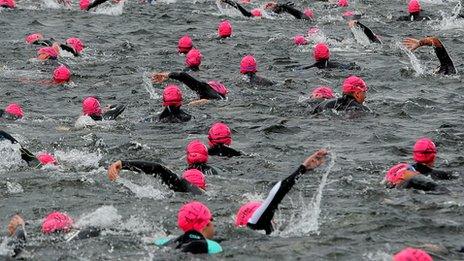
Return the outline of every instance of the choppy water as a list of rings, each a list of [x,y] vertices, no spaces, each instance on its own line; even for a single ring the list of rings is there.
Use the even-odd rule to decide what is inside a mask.
[[[162,1],[152,6],[132,1],[116,6],[105,5],[95,12],[85,13],[73,8],[58,8],[49,0],[45,3],[19,1],[17,10],[0,11],[0,78],[1,108],[12,102],[19,102],[25,110],[25,118],[16,122],[0,122],[1,128],[10,133],[33,152],[46,151],[54,153],[62,165],[35,170],[25,166],[6,144],[0,144],[0,224],[3,230],[13,212],[21,212],[29,221],[27,255],[33,259],[66,259],[73,260],[120,259],[124,260],[179,259],[186,255],[167,249],[158,249],[151,245],[152,239],[167,234],[177,234],[176,213],[181,204],[193,199],[191,195],[169,192],[151,177],[125,172],[118,183],[108,182],[105,168],[116,159],[140,159],[158,161],[179,173],[185,168],[184,148],[190,139],[199,138],[205,141],[208,128],[214,122],[223,120],[234,130],[234,147],[251,155],[232,159],[211,158],[210,163],[220,170],[220,176],[208,178],[208,193],[195,199],[205,202],[214,213],[218,239],[226,251],[212,258],[227,259],[388,260],[391,254],[407,246],[438,244],[447,248],[450,252],[433,252],[436,259],[463,260],[464,256],[454,251],[464,244],[464,213],[463,180],[439,182],[451,188],[451,195],[438,195],[385,189],[380,183],[387,168],[400,161],[410,161],[412,145],[418,137],[429,136],[435,140],[439,149],[437,166],[459,172],[463,169],[463,96],[464,90],[462,76],[436,76],[431,73],[438,63],[431,48],[423,48],[410,56],[397,45],[404,37],[439,36],[447,48],[458,70],[463,71],[463,47],[464,23],[451,15],[457,2],[425,1],[422,8],[437,14],[446,14],[443,20],[420,23],[400,23],[390,20],[405,10],[405,1],[355,1],[353,8],[366,14],[362,21],[381,37],[384,46],[366,46],[358,43],[340,15],[343,9],[330,9],[320,2],[295,1],[297,6],[310,5],[318,19],[314,22],[294,20],[288,16],[260,20],[246,19],[229,10],[222,15],[214,1]],[[161,124],[141,122],[145,117],[161,112],[160,97],[163,86],[147,86],[147,74],[152,71],[182,70],[184,58],[176,53],[177,38],[188,32],[205,57],[200,71],[192,74],[203,80],[217,79],[225,83],[231,92],[227,101],[213,102],[197,107],[184,107],[196,118],[185,124]],[[240,205],[250,199],[263,199],[273,183],[290,174],[308,154],[320,147],[330,147],[333,152],[333,164],[302,177],[275,217],[280,231],[270,237],[248,230],[233,228],[233,217]],[[349,74],[361,75],[370,87],[367,104],[375,114],[356,117],[341,115],[311,116],[303,100],[317,85],[330,85],[338,91],[342,81]],[[84,40],[87,48],[82,58],[62,58],[73,70],[73,83],[59,87],[46,84],[56,64],[35,61],[36,49],[25,44],[23,38],[33,31],[61,40],[74,35]],[[296,65],[307,65],[312,62],[311,47],[294,47],[291,39],[316,24],[331,45],[332,59],[341,62],[355,62],[362,68],[358,71],[290,70]],[[98,238],[69,243],[40,234],[41,219],[54,209],[68,212],[82,225],[96,223],[108,229]],[[82,97],[98,94],[105,103],[125,103],[128,107],[120,119],[87,128],[75,123],[80,113]],[[260,74],[277,82],[273,87],[251,88],[239,77],[238,66],[242,55],[253,53],[259,63]],[[215,35],[218,22],[226,17],[234,25],[234,37],[218,41]],[[195,94],[183,87],[185,101],[194,100]],[[2,243],[0,253],[6,251]]]

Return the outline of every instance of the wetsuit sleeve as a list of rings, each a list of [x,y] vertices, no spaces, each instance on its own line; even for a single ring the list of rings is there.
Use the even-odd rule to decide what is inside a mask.
[[[97,0],[93,1],[87,8],[87,12],[88,11],[92,8],[97,7],[97,6],[102,4],[108,1],[109,0]]]
[[[217,92],[212,89],[208,83],[199,81],[194,78],[188,74],[184,72],[173,72],[169,74],[169,78],[177,80],[183,83],[189,87],[190,89],[194,91],[199,95],[200,99],[222,99],[222,95],[221,97]]]
[[[455,74],[456,72],[454,65],[450,57],[445,48],[444,48],[442,44],[440,47],[435,47],[434,49],[438,59],[439,59],[440,63],[440,67],[439,71],[440,73],[449,74]]]
[[[358,22],[355,23],[362,29],[363,29],[364,34],[366,35],[371,42],[377,43],[381,43],[377,36],[373,33],[371,29],[366,26],[358,21]]]
[[[220,146],[215,146],[208,149],[208,154],[211,155],[225,156],[228,157],[241,156],[242,154],[241,152],[227,146],[223,146],[219,145]]]
[[[283,181],[279,181],[271,190],[267,198],[256,211],[252,215],[248,222],[248,226],[253,229],[261,230],[265,230],[266,234],[270,234],[273,230],[271,221],[273,218],[276,210],[281,201],[294,185],[296,181],[300,176],[306,172],[306,169],[302,164],[297,170],[285,179]]]
[[[397,187],[406,189],[411,188],[426,191],[432,191],[436,190],[439,186],[436,183],[429,179],[423,176],[419,175],[418,175],[404,182],[400,185]]]
[[[292,8],[293,3],[287,3],[285,4],[279,5],[278,8],[279,8],[283,11],[286,12],[291,15],[297,19],[306,19],[307,17],[304,13],[298,10],[293,7]]]
[[[126,109],[125,105],[113,105],[115,106],[111,106],[109,110],[105,112],[102,116],[103,119],[108,120],[115,120],[123,111],[124,113],[125,107]]]
[[[248,11],[239,4],[231,0],[223,0],[224,3],[226,3],[240,11],[245,17],[252,17],[252,16],[251,12]]]
[[[79,55],[74,49],[69,46],[64,44],[60,44],[60,48],[64,50],[72,53],[74,55],[72,56],[77,56]]]
[[[26,149],[22,147],[20,149],[22,159],[29,163],[35,161],[37,161],[36,157],[31,152]],[[0,140],[6,139],[10,141],[13,144],[15,144],[19,142],[13,137],[9,134],[5,132],[0,130]]]
[[[189,183],[185,180],[179,177],[174,173],[165,167],[157,163],[152,162],[138,161],[123,161],[122,163],[123,169],[141,172],[155,176],[159,176],[164,184],[165,183],[168,187],[174,191],[179,192],[191,192],[191,188],[189,187]]]

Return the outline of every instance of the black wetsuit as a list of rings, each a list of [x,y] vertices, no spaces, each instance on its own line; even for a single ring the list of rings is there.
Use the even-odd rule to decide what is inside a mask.
[[[275,84],[275,83],[262,77],[258,76],[254,73],[248,73],[246,74],[245,74],[250,84],[254,85],[265,86],[271,86]]]
[[[186,252],[194,254],[208,254],[208,244],[205,238],[201,233],[194,230],[191,230],[186,232],[182,235],[169,241],[162,245],[167,246],[172,245],[176,245],[175,249],[179,249],[183,252]]]
[[[60,44],[60,47],[61,49],[71,53],[76,57],[79,56],[79,53],[74,50],[75,49],[65,44]]]
[[[417,13],[414,13],[410,14],[407,16],[402,16],[397,18],[397,21],[416,21],[431,20],[431,17],[421,14],[421,12]]]
[[[444,180],[455,179],[459,177],[452,174],[454,173],[450,172],[442,171],[431,168],[426,165],[420,163],[416,163],[411,166],[415,169],[415,170],[422,174],[426,176],[430,176],[432,179],[437,180]]]
[[[125,105],[114,105],[110,106],[109,110],[104,113],[100,116],[94,115],[89,115],[92,119],[96,121],[107,120],[115,120],[125,109],[126,108]]]
[[[378,43],[381,44],[381,42],[379,38],[374,34],[372,30],[363,24],[358,21],[356,21],[356,25],[363,30],[364,33],[370,41],[370,42],[374,43]]]
[[[342,64],[337,62],[333,62],[329,60],[324,60],[322,61],[318,61],[313,64],[309,66],[304,67],[301,69],[307,69],[315,67],[319,69],[333,69],[352,70],[358,70],[361,68],[353,62],[348,64]]]
[[[177,80],[183,83],[192,90],[196,92],[198,95],[200,99],[225,99],[226,97],[220,94],[213,89],[208,83],[199,81],[192,77],[188,74],[184,72],[172,72],[169,74],[169,78]]]
[[[213,146],[208,149],[208,154],[214,156],[221,156],[230,157],[237,156],[241,156],[242,154],[241,152],[229,147],[224,145],[225,144],[218,144]]]
[[[167,106],[159,116],[159,121],[165,123],[177,123],[186,122],[190,120],[191,120],[192,116],[183,111],[180,107],[171,106]]]
[[[141,172],[155,176],[161,178],[162,182],[168,186],[172,190],[176,192],[188,192],[194,194],[202,194],[203,192],[201,189],[182,178],[181,178],[170,170],[163,166],[157,163],[152,162],[138,161],[122,161],[122,167],[123,169]]]
[[[456,70],[452,61],[443,44],[441,44],[441,47],[435,47],[434,45],[434,49],[438,59],[439,59],[440,65],[437,72],[438,73],[446,75],[452,74],[456,74]]]
[[[109,0],[96,0],[94,1],[88,6],[86,10],[88,11],[92,8],[98,7],[97,6],[102,4],[108,1]]]
[[[29,164],[39,165],[39,162],[35,156],[30,152],[26,149],[21,146],[20,150],[22,159],[28,163]],[[5,139],[10,141],[12,144],[16,144],[17,142],[19,145],[18,141],[9,134],[1,130],[0,131],[0,141]]]
[[[186,170],[192,169],[196,169],[200,171],[205,175],[216,175],[218,174],[217,170],[205,163],[192,163],[194,164],[189,164]]]
[[[307,171],[305,167],[302,164],[295,172],[283,180],[278,182],[271,190],[265,201],[261,205],[253,214],[248,221],[247,226],[252,229],[257,230],[265,230],[266,234],[272,233],[274,229],[271,222],[278,207],[278,206],[285,196],[291,189],[294,185],[297,179],[303,174]]]
[[[352,96],[348,95],[343,95],[342,97],[333,99],[326,100],[317,105],[312,112],[313,114],[322,112],[323,111],[329,109],[334,109],[338,111],[349,111],[354,110],[366,112],[370,112],[370,109],[363,105],[357,102]]]
[[[291,15],[297,19],[313,20],[312,19],[312,18],[304,14],[305,13],[298,10],[293,7],[294,3],[290,2],[288,2],[284,4],[277,4],[276,8],[272,11],[278,14],[285,12]]]
[[[38,40],[33,42],[32,44],[37,45],[48,47],[51,47],[53,45],[54,39],[41,39],[43,40]]]

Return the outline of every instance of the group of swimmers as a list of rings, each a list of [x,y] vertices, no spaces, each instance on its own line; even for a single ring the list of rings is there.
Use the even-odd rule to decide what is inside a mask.
[[[108,179],[113,182],[119,178],[121,170],[140,172],[158,178],[171,190],[182,193],[203,194],[207,188],[207,176],[217,175],[216,169],[208,164],[208,156],[233,157],[245,154],[230,147],[232,140],[232,132],[224,122],[218,122],[212,125],[208,133],[208,147],[199,140],[191,141],[186,147],[187,166],[180,176],[157,162],[125,160],[117,160],[108,167]],[[411,188],[426,191],[439,191],[447,193],[448,189],[438,184],[434,180],[459,178],[457,174],[434,169],[437,149],[433,141],[427,137],[417,140],[412,151],[413,163],[397,163],[387,171],[384,180],[387,188]],[[319,149],[303,161],[294,172],[274,185],[263,202],[253,201],[239,207],[235,219],[235,225],[271,234],[274,230],[272,221],[280,203],[293,187],[300,177],[322,165],[330,152],[325,149]],[[214,254],[222,251],[222,247],[216,242],[212,240],[215,234],[213,214],[204,203],[193,201],[183,205],[178,212],[178,225],[182,232],[179,236],[172,238],[163,238],[156,240],[155,244],[159,246],[171,246],[184,252]],[[347,111],[352,110],[370,112],[369,108],[364,105],[368,88],[366,82],[360,77],[352,75],[345,78],[341,86],[342,94],[338,99],[330,87],[322,86],[314,89],[311,95],[312,113],[320,113],[327,110]],[[154,84],[161,84],[169,80],[174,80],[182,83],[198,95],[198,100],[190,102],[194,104],[204,103],[210,100],[227,100],[228,88],[218,80],[204,81],[196,79],[186,71],[173,71],[171,72],[153,72],[151,79]],[[46,39],[39,32],[26,37],[26,43],[42,47],[37,52],[39,60],[57,60],[62,52],[68,52],[77,58],[84,50],[85,46],[79,38],[72,37],[61,43],[52,38]],[[45,217],[42,224],[43,234],[63,233],[65,241],[100,236],[101,229],[92,227],[82,229],[73,226],[73,220],[67,213],[55,211]],[[193,117],[182,109],[183,99],[181,88],[174,84],[169,84],[163,89],[162,100],[164,108],[156,120],[163,123],[176,123],[190,121]],[[442,43],[437,37],[427,37],[422,39],[406,38],[403,43],[409,50],[413,51],[423,46],[432,46],[440,63],[437,73],[448,75],[457,73],[453,63]],[[114,120],[126,109],[125,105],[110,105],[102,109],[99,97],[92,96],[82,99],[82,114],[91,118],[95,121]],[[325,43],[317,43],[313,49],[314,64],[303,68],[358,70],[357,64],[343,64],[330,60],[329,46]],[[20,255],[27,242],[24,219],[19,215],[13,215],[7,228],[14,257]],[[202,55],[200,51],[193,47],[192,39],[186,34],[178,40],[178,52],[185,55],[185,65],[191,71],[198,70],[201,63]],[[274,82],[257,75],[257,60],[251,55],[245,55],[240,63],[240,72],[250,84],[260,86],[273,86]],[[263,10],[277,14],[286,13],[297,19],[314,20],[314,13],[309,7],[300,12],[291,1],[287,3],[267,2],[264,6]],[[20,145],[21,158],[31,166],[59,164],[52,154],[45,153],[35,155]],[[372,43],[381,44],[380,38],[369,28],[358,20],[362,17],[350,11],[342,16],[348,20],[349,27],[359,27]],[[422,11],[418,0],[410,0],[408,7],[409,16],[398,17],[398,21],[419,21],[431,19]],[[393,256],[393,260],[433,260],[428,254],[420,249],[407,248]],[[0,117],[6,120],[18,120],[24,116],[23,108],[19,104],[11,103],[4,110],[0,110]],[[261,9],[247,10],[244,5],[232,0],[221,0],[221,2],[236,9],[245,17],[262,17]],[[60,64],[53,73],[54,82],[62,84],[70,81],[71,73],[67,64]],[[218,27],[218,37],[225,38],[232,36],[232,27],[229,21],[222,21]],[[82,10],[89,10],[109,0],[96,0],[91,3],[87,0],[81,0],[79,4]],[[20,144],[12,135],[0,130],[0,141],[6,140],[14,144]],[[16,8],[16,3],[12,0],[0,0],[0,6],[6,8]],[[306,44],[306,39],[295,38],[295,44]],[[348,6],[347,1],[339,1],[337,6]],[[59,1],[66,6],[71,4],[66,1]]]

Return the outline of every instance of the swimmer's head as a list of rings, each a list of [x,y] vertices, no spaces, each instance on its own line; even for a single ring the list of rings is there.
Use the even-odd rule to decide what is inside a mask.
[[[73,48],[76,53],[81,53],[84,48],[84,45],[82,41],[78,38],[72,37],[74,38],[68,38],[66,41],[67,44]]]
[[[240,73],[244,74],[255,73],[257,72],[257,64],[255,59],[252,55],[248,55],[244,57],[243,57],[240,64]]]
[[[313,10],[309,8],[305,8],[304,11],[305,16],[311,19],[314,19],[314,14]]]
[[[258,201],[253,201],[248,203],[241,206],[236,215],[235,224],[238,227],[246,226],[249,220],[252,216],[255,211],[260,207],[262,203]]]
[[[79,3],[80,9],[83,10],[87,10],[87,8],[88,8],[90,4],[90,0],[80,0]]]
[[[1,6],[5,6],[9,8],[16,8],[16,4],[14,0],[2,0],[1,2],[0,0]]]
[[[45,166],[46,165],[56,165],[57,162],[55,158],[51,154],[44,152],[40,153],[36,156],[36,157],[40,163],[40,164]]]
[[[207,163],[208,159],[208,150],[206,146],[199,140],[193,140],[187,145],[186,150],[186,154],[187,154],[186,158],[188,165],[200,163]]]
[[[311,98],[317,100],[322,100],[335,98],[335,96],[331,87],[325,86],[321,86],[314,89],[311,94]]]
[[[182,104],[183,99],[182,97],[182,93],[178,86],[176,85],[169,85],[164,89],[163,94],[163,106],[169,106],[180,107]]]
[[[214,231],[213,218],[211,213],[207,206],[197,201],[193,201],[184,205],[179,209],[178,216],[178,226],[182,231],[186,232],[194,230],[203,234],[206,238],[211,239],[214,235]]]
[[[185,54],[189,52],[192,49],[193,45],[192,39],[187,35],[185,35],[179,39],[178,44],[178,52],[181,53]]]
[[[200,171],[196,169],[191,169],[187,170],[183,173],[182,178],[186,180],[190,183],[204,190],[206,189],[206,180],[204,174]]]
[[[213,124],[208,133],[208,142],[211,147],[217,145],[221,144],[225,145],[229,145],[232,143],[231,132],[230,128],[225,124],[223,123],[218,122],[218,123]]]
[[[393,261],[433,261],[432,257],[426,252],[420,249],[410,248],[406,248],[393,256]]]
[[[262,14],[261,9],[257,8],[253,9],[251,11],[252,16],[255,17],[262,17]]]
[[[62,64],[55,69],[53,73],[53,79],[55,83],[60,83],[58,84],[64,83],[69,81],[71,76],[71,72],[69,68],[66,66]]]
[[[99,100],[94,97],[88,97],[84,99],[82,103],[82,109],[83,115],[90,116],[97,116],[97,117],[102,115],[102,112]]]
[[[348,76],[344,81],[342,87],[342,93],[345,95],[349,95],[353,97],[357,102],[362,104],[364,102],[368,88],[366,84],[362,78],[355,76]]]
[[[65,232],[69,231],[72,227],[73,223],[73,221],[67,214],[59,212],[56,211],[51,213],[44,218],[42,225],[42,232],[45,234],[49,234],[55,232],[63,231]]]
[[[338,0],[337,6],[338,5],[340,7],[346,7],[350,4],[348,4],[348,0]]]
[[[295,45],[307,45],[308,43],[304,36],[302,35],[296,35],[293,39]]]
[[[393,187],[400,184],[418,174],[411,165],[410,165],[406,163],[399,163],[389,169],[386,174],[385,179],[385,180],[389,186]]]
[[[320,29],[316,26],[312,27],[310,27],[307,32],[308,36],[311,37],[317,35],[320,31]]]
[[[224,20],[220,22],[218,26],[218,36],[221,38],[226,38],[231,36],[233,30],[232,27],[231,23],[227,20]]]
[[[218,93],[224,97],[226,97],[229,92],[229,90],[221,83],[217,81],[209,81],[208,83],[210,87],[216,91]]]
[[[187,54],[185,60],[185,65],[189,68],[197,68],[200,66],[202,58],[202,56],[201,52],[197,49],[193,48]]]
[[[10,117],[13,119],[19,119],[23,117],[24,115],[22,108],[19,104],[15,103],[11,103],[5,108],[4,112]]]
[[[38,53],[38,59],[41,60],[53,59],[57,59],[59,54],[59,48],[58,48],[55,46],[51,47],[44,47],[39,49],[37,55]]]
[[[40,40],[44,39],[43,38],[42,34],[38,33],[33,33],[35,34],[31,34],[27,36],[26,37],[25,39],[28,44],[32,44],[37,41]]]
[[[314,47],[313,51],[313,55],[316,62],[325,61],[329,60],[330,56],[330,51],[326,43],[319,43]]]
[[[429,166],[433,166],[435,162],[437,152],[436,147],[434,143],[431,139],[427,138],[422,138],[418,140],[417,140],[414,146],[413,151],[413,158],[415,162],[424,164]]]
[[[420,13],[421,9],[421,6],[418,0],[410,0],[410,2],[408,4],[408,12],[411,14],[416,14]]]

